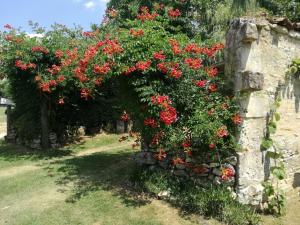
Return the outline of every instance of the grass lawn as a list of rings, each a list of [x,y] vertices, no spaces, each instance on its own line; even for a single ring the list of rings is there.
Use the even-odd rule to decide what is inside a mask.
[[[133,151],[130,146],[131,143],[118,143],[119,135],[102,135],[92,138],[85,138],[81,144],[76,146],[70,146],[64,150],[42,153],[36,152],[30,152],[20,147],[0,143],[0,225],[105,225],[169,225],[218,224],[214,221],[201,219],[204,223],[200,222],[201,218],[197,217],[187,218],[180,216],[180,212],[163,202],[156,200],[151,201],[135,194],[131,190],[132,188],[128,180],[130,172],[134,167],[132,156]]]
[[[79,144],[69,146],[62,150],[50,151],[42,153],[29,151],[21,147],[10,145],[0,141],[0,225],[193,225],[197,224],[204,225],[216,225],[221,223],[214,220],[207,220],[197,216],[184,216],[176,209],[162,201],[148,199],[132,191],[132,186],[129,180],[129,175],[134,168],[134,163],[132,157],[133,151],[130,142],[121,143],[117,142],[120,136],[103,134],[92,138],[83,138]],[[300,208],[299,198],[295,197],[289,201],[287,215],[281,219],[268,216],[263,217],[263,225],[279,224],[296,225],[300,219],[296,210]]]
[[[4,107],[0,107],[0,133],[2,133],[6,132],[6,117],[5,112],[6,108]]]

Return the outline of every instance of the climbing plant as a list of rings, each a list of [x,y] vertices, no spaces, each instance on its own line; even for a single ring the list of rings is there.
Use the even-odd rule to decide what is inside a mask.
[[[267,209],[266,207],[267,212],[274,214],[281,215],[284,213],[285,206],[286,200],[285,195],[283,191],[279,185],[281,180],[285,179],[285,168],[283,160],[283,155],[281,151],[277,148],[276,144],[273,140],[272,137],[276,132],[277,125],[276,124],[280,119],[280,114],[276,111],[280,106],[280,102],[281,100],[279,96],[279,90],[276,91],[275,97],[275,101],[272,106],[268,119],[267,129],[266,136],[263,140],[261,146],[262,150],[266,152],[265,153],[267,159],[271,159],[270,166],[270,170],[271,178],[263,183],[265,198],[266,196]]]
[[[178,8],[156,8],[140,7],[134,18],[118,23],[118,11],[108,11],[106,21],[100,26],[91,31],[69,30],[63,27],[57,27],[52,31],[44,33],[43,38],[30,38],[7,25],[8,32],[2,34],[5,40],[3,44],[3,71],[7,76],[14,91],[14,99],[21,97],[37,102],[46,101],[47,109],[54,128],[65,130],[67,127],[55,127],[62,118],[69,118],[72,114],[73,104],[79,105],[75,110],[82,111],[87,102],[92,102],[100,96],[107,96],[105,90],[109,87],[110,96],[117,96],[117,102],[106,102],[111,114],[115,113],[114,106],[118,106],[123,113],[121,118],[126,121],[130,117],[134,122],[136,130],[142,134],[143,144],[157,151],[159,158],[164,158],[169,151],[178,152],[177,161],[183,161],[182,153],[191,155],[200,152],[207,152],[209,157],[219,159],[224,156],[231,154],[235,151],[235,134],[236,126],[243,122],[231,92],[225,92],[220,61],[222,54],[223,44],[200,41],[191,37],[183,32],[175,32],[169,25],[186,18],[181,18],[183,13]],[[33,113],[39,114],[40,110],[36,108]],[[86,113],[80,116],[87,117]],[[104,98],[99,100],[105,102]]]

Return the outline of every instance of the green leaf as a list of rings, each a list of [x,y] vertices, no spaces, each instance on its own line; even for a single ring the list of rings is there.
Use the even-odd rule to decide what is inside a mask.
[[[277,111],[274,115],[276,121],[279,121],[281,118],[280,114],[279,114]]]
[[[266,156],[273,159],[278,159],[282,157],[282,155],[283,154],[272,151],[267,151]]]
[[[262,141],[261,146],[262,150],[266,150],[273,146],[273,141],[270,139],[265,139],[265,137]]]
[[[276,132],[276,127],[270,126],[268,126],[269,133],[271,134],[275,134]]]
[[[284,168],[275,166],[270,168],[271,172],[277,179],[282,180],[285,178],[285,173]]]

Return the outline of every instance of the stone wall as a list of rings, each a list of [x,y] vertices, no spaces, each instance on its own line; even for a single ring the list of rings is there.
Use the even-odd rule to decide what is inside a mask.
[[[147,167],[151,170],[165,170],[169,172],[173,175],[181,179],[192,180],[200,186],[206,187],[213,185],[221,185],[219,184],[225,185],[233,190],[235,184],[235,180],[237,160],[237,156],[231,156],[226,158],[221,161],[214,161],[207,159],[209,157],[197,156],[185,153],[190,151],[174,152],[168,152],[168,155],[163,151],[156,152],[158,151],[155,149],[145,148],[140,152],[136,153],[135,157],[135,161],[140,165]]]
[[[269,173],[270,161],[260,147],[262,139],[266,134],[266,126],[271,107],[274,102],[276,93],[278,93],[282,99],[280,107],[278,111],[281,115],[281,120],[279,121],[276,134],[272,137],[275,141],[275,145],[284,153],[284,158],[287,174],[287,178],[282,186],[287,190],[290,188],[299,186],[300,176],[300,115],[299,111],[300,91],[300,80],[286,79],[286,71],[293,59],[300,58],[300,33],[283,26],[269,22],[265,19],[256,19],[243,18],[232,21],[226,39],[225,67],[226,75],[233,86],[236,94],[240,98],[241,112],[244,119],[238,138],[241,150],[238,154],[237,177],[237,194],[240,201],[249,204],[258,205],[262,200],[262,193],[263,189],[261,183],[269,178]]]

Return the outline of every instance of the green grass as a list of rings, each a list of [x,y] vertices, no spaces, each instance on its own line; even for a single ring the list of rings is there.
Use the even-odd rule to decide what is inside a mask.
[[[6,116],[5,112],[6,108],[4,107],[0,107],[0,124],[3,123],[7,122],[6,121]]]
[[[6,116],[5,112],[6,108],[4,107],[0,107],[0,133],[2,133],[6,132]]]
[[[194,221],[180,217],[177,210],[156,200],[152,202],[138,195],[128,181],[134,167],[132,156],[133,151],[129,146],[116,148],[116,146],[125,144],[118,142],[119,136],[115,135],[102,135],[89,139],[85,139],[84,143],[74,148],[70,146],[66,149],[53,151],[48,151],[44,153],[37,151],[33,152],[20,147],[0,142],[0,224],[15,225],[104,225],[167,225],[171,224],[180,225],[186,225],[199,224]],[[99,148],[99,152],[78,156],[74,155],[79,151],[86,151],[90,149]],[[105,144],[113,148],[101,151]]]
[[[108,146],[113,145],[120,145],[119,143],[120,135],[112,134],[100,134],[101,138],[97,138],[97,136],[96,136],[92,139],[85,137],[87,138],[81,138],[80,142],[76,143],[66,147],[72,149],[73,152],[79,152],[83,150],[90,149],[99,148]]]

